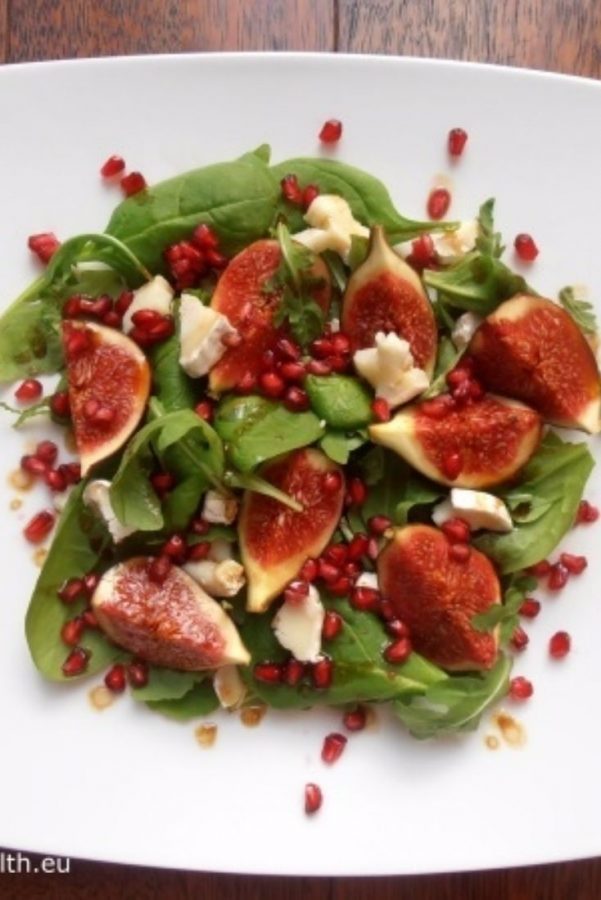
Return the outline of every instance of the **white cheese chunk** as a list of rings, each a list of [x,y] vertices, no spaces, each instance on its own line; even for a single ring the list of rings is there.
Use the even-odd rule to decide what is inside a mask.
[[[328,194],[316,196],[303,216],[305,220],[311,227],[292,236],[294,240],[302,244],[317,253],[321,253],[327,250],[335,251],[346,261],[351,248],[352,235],[368,238],[369,234],[369,229],[356,220],[347,201],[340,196]]]
[[[235,665],[228,665],[217,669],[213,677],[213,687],[222,707],[226,709],[234,709],[240,706],[246,695],[247,689]]]
[[[174,292],[167,280],[159,275],[134,292],[134,298],[123,318],[123,330],[126,334],[133,328],[132,318],[134,313],[143,309],[149,309],[164,315],[169,315]]]
[[[456,262],[475,248],[479,228],[477,219],[463,221],[456,230],[448,232],[434,232],[429,235],[432,241],[434,252],[439,263],[450,264]],[[393,245],[393,251],[406,260],[413,252],[413,239]]]
[[[376,590],[379,590],[378,575],[374,572],[363,572],[357,579],[355,583],[355,587],[363,587]]]
[[[234,597],[245,584],[245,572],[243,566],[232,558],[221,561],[206,559],[204,560],[186,562],[183,568],[211,597]]]
[[[223,343],[223,337],[237,333],[226,316],[202,304],[196,297],[183,293],[180,300],[180,364],[190,377],[200,377],[206,375],[225,353],[227,348]]]
[[[276,637],[281,646],[290,651],[295,658],[302,662],[315,662],[320,658],[322,629],[325,615],[325,611],[318,592],[314,586],[310,585],[307,596],[292,600],[285,600],[272,621],[272,627]]]
[[[84,504],[94,509],[105,523],[114,542],[118,543],[136,531],[136,529],[122,524],[117,518],[110,501],[110,481],[101,479],[97,479],[90,482],[84,490],[83,495]]]
[[[211,489],[206,492],[204,500],[202,516],[204,520],[213,524],[224,524],[228,525],[233,523],[237,517],[239,504],[238,500],[235,496],[225,494],[213,489]]]
[[[438,526],[452,517],[458,517],[464,520],[473,531],[483,529],[499,532],[510,532],[513,528],[513,523],[508,509],[504,502],[494,495],[484,492],[457,488],[453,488],[447,500],[435,507],[432,518]]]
[[[473,336],[482,323],[483,319],[475,313],[467,312],[460,316],[456,321],[451,334],[451,339],[457,350],[463,350],[468,346]]]
[[[385,399],[392,409],[407,402],[423,392],[429,385],[429,379],[425,371],[413,365],[413,358],[409,343],[394,333],[385,334],[379,331],[375,338],[375,346],[354,352],[353,361],[356,369],[375,389],[376,396]]]

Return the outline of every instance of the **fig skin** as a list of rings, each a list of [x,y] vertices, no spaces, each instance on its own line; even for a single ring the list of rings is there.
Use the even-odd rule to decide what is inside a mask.
[[[211,597],[181,568],[173,565],[163,584],[157,584],[149,578],[152,558],[136,557],[110,568],[102,577],[92,597],[92,606],[101,629],[117,644],[152,664],[187,671],[200,671],[232,664],[249,664],[250,656],[243,644],[234,624],[217,602]]]
[[[480,490],[500,484],[512,478],[528,461],[538,447],[542,434],[542,421],[538,413],[519,402],[489,394],[479,401],[451,411],[442,419],[433,419],[426,414],[427,402],[414,404],[405,408],[388,422],[369,426],[369,433],[373,442],[392,449],[423,474],[435,482],[451,486]],[[453,479],[446,477],[440,463],[448,453],[459,453],[463,462],[462,471]]]
[[[471,623],[472,617],[501,602],[501,587],[492,564],[485,555],[471,547],[467,561],[455,561],[450,554],[450,543],[441,531],[428,525],[411,525],[395,529],[393,538],[379,556],[377,565],[379,585],[383,598],[391,604],[397,615],[409,628],[413,647],[427,659],[450,671],[463,671],[493,668],[498,652],[498,632],[479,632]]]
[[[293,497],[304,506],[302,512],[295,512],[274,499],[249,491],[244,493],[239,520],[239,536],[242,561],[245,567],[248,585],[247,608],[250,612],[263,613],[291,580],[296,577],[306,559],[319,556],[328,543],[338,523],[341,514],[345,489],[344,479],[341,469],[319,450],[309,448],[295,451],[270,461],[260,469],[259,475]],[[338,478],[338,486],[333,489],[325,487],[326,478],[335,473]]]
[[[231,324],[244,339],[239,346],[230,348],[212,369],[209,375],[210,390],[219,393],[235,388],[246,373],[256,375],[264,369],[263,356],[267,351],[272,350],[281,338],[290,336],[286,323],[279,327],[274,326],[273,319],[280,302],[279,292],[266,292],[263,287],[276,273],[281,257],[278,241],[265,239],[254,242],[235,256],[221,275],[211,301],[211,308],[226,316]],[[317,255],[310,275],[320,281],[312,291],[312,296],[326,313],[329,307],[331,296],[331,280],[328,267]]]
[[[601,387],[598,367],[593,353],[585,337],[567,312],[548,299],[520,294],[503,303],[481,323],[467,350],[473,358],[478,379],[488,389],[526,402],[540,413],[545,421],[555,425],[580,429],[590,433],[600,433]]]
[[[341,327],[351,340],[353,351],[374,346],[376,334],[394,332],[409,343],[416,367],[423,369],[431,379],[436,359],[437,345],[437,328],[432,307],[417,273],[391,249],[380,225],[372,228],[368,257],[351,276],[343,300]]]

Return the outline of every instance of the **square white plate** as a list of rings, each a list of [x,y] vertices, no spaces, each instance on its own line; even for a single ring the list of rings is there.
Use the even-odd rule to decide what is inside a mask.
[[[22,622],[36,571],[19,529],[39,504],[32,496],[18,513],[7,510],[12,494],[2,478],[0,490],[0,560],[3,586],[0,610],[0,671],[3,695],[0,845],[126,863],[248,873],[350,875],[429,872],[518,865],[601,853],[601,782],[599,775],[601,664],[601,561],[596,528],[579,528],[566,545],[589,556],[590,568],[559,597],[546,600],[543,613],[530,628],[531,644],[514,669],[535,681],[535,697],[518,710],[529,736],[524,748],[489,751],[484,744],[489,718],[478,733],[455,741],[419,744],[381,714],[378,727],[352,737],[341,761],[330,770],[319,761],[323,734],[340,726],[336,713],[270,714],[255,731],[243,727],[236,716],[220,716],[216,747],[204,752],[194,740],[193,726],[173,724],[125,699],[101,714],[92,710],[84,688],[47,686],[29,663]],[[346,130],[335,156],[372,171],[388,185],[400,211],[419,219],[435,176],[445,172],[452,181],[454,218],[471,217],[486,197],[497,196],[497,222],[509,242],[519,230],[533,233],[542,253],[528,275],[540,293],[554,296],[566,283],[585,283],[594,298],[601,293],[598,210],[601,195],[601,88],[597,83],[532,72],[425,60],[268,54],[140,58],[30,65],[0,69],[1,305],[6,305],[35,274],[24,243],[29,233],[52,230],[62,237],[103,228],[120,192],[99,182],[98,167],[110,153],[120,153],[151,182],[212,161],[233,158],[265,141],[272,143],[274,160],[319,153],[317,134],[325,118],[340,117]],[[560,627],[573,635],[573,653],[561,664],[547,660],[547,638]],[[446,134],[455,125],[470,132],[466,155],[452,167],[446,155]],[[15,467],[24,439],[12,433],[7,418],[0,423],[5,471]],[[310,821],[302,813],[303,785],[314,780],[324,789],[324,808]],[[601,501],[601,479],[596,474],[586,495],[594,502]]]

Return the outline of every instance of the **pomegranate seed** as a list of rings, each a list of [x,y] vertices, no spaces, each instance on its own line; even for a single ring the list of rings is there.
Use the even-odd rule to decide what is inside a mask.
[[[349,560],[358,560],[367,553],[369,543],[369,539],[367,535],[362,533],[357,533],[352,539],[347,548],[347,555]]]
[[[140,192],[146,188],[146,182],[142,174],[137,171],[133,171],[122,178],[120,183],[123,193],[128,197],[132,196]]]
[[[331,685],[333,673],[333,663],[329,658],[323,657],[313,664],[311,671],[311,673],[313,684],[316,689],[326,689]]]
[[[352,477],[348,485],[348,497],[350,505],[361,506],[366,502],[368,493],[365,483],[359,477]]]
[[[323,488],[326,493],[335,493],[339,491],[342,485],[343,481],[341,473],[338,471],[332,471],[325,474],[323,480]]]
[[[346,729],[352,732],[357,732],[362,730],[365,728],[367,720],[367,714],[365,708],[361,706],[357,706],[352,710],[346,712],[343,717],[343,724]]]
[[[209,523],[200,517],[193,520],[190,526],[192,533],[196,535],[205,535],[209,531],[210,527],[210,523]]]
[[[28,247],[39,259],[42,263],[47,264],[60,246],[60,242],[53,233],[40,233],[42,234],[31,235],[28,239]]]
[[[196,227],[192,235],[192,241],[202,250],[217,250],[220,242],[211,227],[204,223],[202,223]]]
[[[96,425],[103,426],[110,425],[113,421],[116,414],[115,410],[111,407],[103,405],[96,399],[90,398],[84,403],[83,412],[84,417],[92,423]]]
[[[309,584],[306,582],[297,580],[290,583],[284,592],[284,600],[292,604],[300,604],[306,599],[309,593]]]
[[[133,313],[132,318],[133,324],[145,330],[149,329],[160,323],[164,320],[164,316],[155,310],[151,309],[140,309]]]
[[[548,583],[548,588],[553,591],[562,589],[567,583],[569,576],[569,572],[567,568],[559,562],[551,567]]]
[[[382,515],[377,515],[370,518],[367,523],[371,533],[378,536],[383,535],[392,525],[392,519]]]
[[[514,649],[518,651],[525,649],[529,642],[529,638],[526,632],[519,626],[514,629],[511,639],[511,644]]]
[[[91,629],[99,629],[99,624],[94,613],[91,609],[86,609],[82,614],[82,618],[84,622],[86,628]]]
[[[342,122],[335,119],[330,119],[325,122],[319,133],[319,140],[323,143],[329,144],[338,142],[342,135]]]
[[[408,626],[403,622],[396,618],[391,618],[386,623],[386,631],[392,636],[398,638],[408,638],[410,634]]]
[[[305,784],[304,795],[304,807],[306,815],[314,815],[320,808],[322,806],[323,798],[322,792],[318,785],[311,783]]]
[[[63,305],[62,310],[62,314],[63,318],[74,318],[78,316],[82,313],[82,299],[79,295],[75,295],[68,298]]]
[[[150,480],[153,487],[159,496],[162,496],[172,489],[175,484],[175,478],[169,473],[156,473],[151,476]]]
[[[342,576],[338,567],[322,559],[318,560],[318,571],[321,578],[329,584],[334,583]]]
[[[343,570],[345,575],[351,579],[354,580],[360,576],[362,569],[359,563],[350,561],[344,565]]]
[[[66,391],[58,391],[50,397],[50,408],[52,413],[59,418],[67,418],[70,413],[70,408],[68,392]]]
[[[44,480],[47,486],[54,492],[61,492],[65,490],[67,486],[67,481],[62,472],[59,470],[50,469],[44,475]]]
[[[91,597],[94,593],[97,587],[100,580],[100,576],[96,573],[91,572],[85,575],[83,580],[84,590],[87,597]]]
[[[579,505],[576,518],[575,524],[588,524],[596,521],[599,517],[599,509],[593,506],[586,500],[582,500]]]
[[[412,651],[412,645],[408,637],[402,637],[387,646],[384,651],[383,655],[387,662],[394,665],[404,663],[408,658]]]
[[[133,292],[129,291],[126,291],[121,293],[119,297],[116,300],[114,306],[115,311],[121,316],[124,316],[133,302],[134,296]]]
[[[308,410],[310,406],[309,398],[306,392],[298,387],[294,386],[288,388],[285,393],[283,400],[284,404],[290,411],[297,412],[302,412]]]
[[[332,367],[329,361],[312,359],[307,364],[306,371],[310,374],[321,376],[331,375]]]
[[[101,177],[110,178],[122,172],[125,168],[125,160],[120,156],[116,155],[112,155],[105,161],[100,170]]]
[[[351,604],[355,609],[366,612],[377,612],[381,598],[380,592],[376,589],[363,586],[364,587],[356,587],[352,592],[350,600]]]
[[[85,596],[85,589],[83,580],[78,578],[73,578],[68,580],[67,580],[57,592],[59,599],[64,603],[68,605],[73,604]]]
[[[390,420],[391,416],[391,411],[389,403],[385,399],[380,397],[373,400],[371,404],[371,410],[375,420],[382,423]]]
[[[179,533],[171,536],[161,549],[161,554],[163,554],[174,560],[182,561],[185,557],[187,548],[184,538]]]
[[[44,476],[48,470],[48,464],[34,456],[30,455],[24,455],[20,461],[20,468],[24,471],[36,476]]]
[[[445,394],[426,401],[420,406],[422,414],[434,420],[443,420],[455,407],[455,403],[453,398],[450,394]]]
[[[114,693],[121,693],[125,690],[126,684],[126,672],[124,664],[117,663],[111,667],[104,677],[104,683],[109,690]]]
[[[348,554],[348,550],[346,544],[338,543],[328,546],[322,555],[325,560],[340,568],[342,567],[347,560]]]
[[[319,338],[311,343],[310,349],[313,356],[318,359],[325,359],[333,354],[334,350],[332,342],[326,338]]]
[[[41,397],[43,390],[42,384],[36,379],[25,379],[16,390],[14,396],[18,402],[24,404],[33,403]]]
[[[370,539],[368,547],[368,552],[367,554],[370,559],[373,560],[377,559],[379,552],[379,544],[377,539],[374,537]]]
[[[100,318],[112,309],[112,299],[107,295],[103,295],[95,300],[91,300],[82,298],[80,302],[82,313]]]
[[[531,262],[535,260],[539,253],[538,248],[530,234],[521,233],[516,236],[514,242],[514,246],[517,256],[524,261]]]
[[[461,366],[458,366],[446,374],[446,382],[448,386],[454,388],[458,387],[470,378],[469,372]]]
[[[60,632],[61,640],[68,646],[76,646],[80,641],[84,631],[85,623],[81,616],[78,616],[73,619],[66,621],[63,625]]]
[[[317,578],[318,572],[318,564],[316,560],[309,558],[305,562],[301,568],[299,575],[300,579],[311,583]]]
[[[43,510],[35,515],[23,529],[23,536],[31,543],[37,544],[43,542],[54,526],[55,518],[54,514],[47,510]]]
[[[455,480],[459,475],[463,468],[463,461],[459,452],[449,452],[442,458],[442,470],[445,477],[446,478],[451,481]]]
[[[395,619],[396,614],[393,606],[391,602],[387,600],[382,600],[380,604],[378,612],[380,616],[383,620],[387,622]]]
[[[563,552],[560,556],[560,562],[570,574],[579,575],[587,568],[588,564],[586,557]]]
[[[556,659],[560,659],[566,656],[569,652],[571,648],[571,639],[569,634],[564,631],[559,631],[552,636],[549,643],[549,651],[551,656]]]
[[[67,677],[73,677],[83,673],[87,667],[88,661],[91,654],[88,650],[80,647],[76,647],[71,652],[66,659],[61,668],[62,673]]]
[[[142,688],[147,685],[149,678],[149,672],[148,665],[143,661],[134,661],[127,666],[126,670],[128,680],[132,688]]]
[[[122,317],[114,310],[109,310],[102,318],[102,323],[108,327],[116,329],[121,329],[122,325]]]
[[[308,209],[313,201],[320,193],[319,188],[315,185],[310,184],[303,190],[302,203],[304,208]]]
[[[327,641],[332,640],[340,634],[343,626],[343,618],[335,611],[331,610],[327,610],[325,614],[322,630],[322,638]]]
[[[442,524],[441,529],[449,541],[453,543],[469,543],[471,535],[470,529],[468,523],[464,520],[460,518],[451,518]]]
[[[341,756],[348,741],[347,737],[339,733],[330,733],[325,737],[321,753],[322,761],[330,765],[336,762]]]
[[[259,378],[259,385],[265,395],[272,398],[278,398],[282,396],[285,390],[285,383],[281,377],[274,371],[262,373]]]
[[[300,347],[293,341],[287,338],[281,338],[276,345],[276,353],[284,360],[295,362],[300,358],[301,354]]]
[[[301,363],[295,362],[287,362],[280,364],[279,373],[287,382],[299,383],[303,381],[306,375],[305,367]]]
[[[71,358],[78,356],[88,350],[90,345],[88,334],[86,331],[78,330],[71,332],[67,338],[65,347],[67,356]]]
[[[156,584],[161,585],[163,584],[169,575],[172,567],[172,562],[170,557],[166,555],[162,555],[153,559],[149,568],[149,579]]]
[[[448,138],[448,151],[451,156],[456,157],[461,156],[465,147],[468,137],[467,132],[461,128],[454,128],[449,131]]]
[[[437,188],[432,190],[428,198],[427,205],[427,212],[430,219],[437,220],[444,218],[450,206],[451,200],[450,192],[445,188]]]
[[[45,440],[38,443],[34,454],[36,458],[45,462],[51,465],[56,461],[58,454],[58,447],[53,441]]]
[[[537,600],[533,598],[526,598],[520,607],[519,613],[526,618],[533,619],[540,613],[541,607],[541,603]]]
[[[351,581],[347,576],[343,576],[333,582],[328,584],[328,589],[332,595],[339,597],[348,595],[351,589]]]
[[[282,195],[286,201],[300,206],[303,205],[303,194],[298,182],[296,175],[292,174],[287,174],[282,179],[280,183]]]
[[[513,700],[525,700],[532,696],[534,689],[532,684],[529,680],[522,676],[517,676],[510,680],[509,695]]]
[[[409,263],[419,270],[431,267],[436,260],[436,254],[433,240],[430,235],[424,234],[412,241],[411,248],[411,253],[408,259]]]
[[[277,683],[281,682],[283,673],[282,666],[278,664],[266,662],[256,664],[253,671],[256,680],[266,683]]]
[[[293,658],[291,658],[285,665],[281,676],[284,683],[291,687],[295,687],[301,682],[305,675],[306,669],[303,663]]]
[[[250,372],[246,372],[241,378],[236,387],[237,393],[242,394],[247,394],[252,392],[256,387],[256,379],[254,375]]]
[[[210,423],[213,419],[214,409],[212,402],[208,400],[205,400],[200,402],[195,406],[194,410],[197,415],[204,420]]]
[[[211,543],[207,541],[201,541],[190,546],[187,551],[187,559],[191,561],[199,561],[207,557],[211,549]]]
[[[78,484],[81,480],[81,464],[74,462],[62,464],[57,468],[61,474],[65,479],[67,483],[73,485]]]
[[[550,574],[552,566],[547,560],[543,560],[528,568],[527,572],[537,578],[540,579]]]

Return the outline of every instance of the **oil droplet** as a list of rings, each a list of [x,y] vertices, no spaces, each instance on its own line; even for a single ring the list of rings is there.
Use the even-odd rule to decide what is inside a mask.
[[[217,735],[217,724],[209,722],[210,723],[202,724],[196,728],[194,733],[197,741],[202,748],[208,748],[214,745]]]
[[[89,695],[89,699],[92,706],[97,710],[101,711],[109,707],[114,701],[116,696],[115,693],[110,691],[105,685],[101,684],[90,690]]]
[[[48,549],[44,547],[35,549],[32,557],[35,565],[41,568],[45,561],[48,554]]]
[[[32,474],[19,468],[11,472],[8,477],[8,482],[14,489],[22,491],[27,491],[33,486],[35,478]]]
[[[65,431],[64,440],[65,447],[67,451],[75,454],[79,453],[78,452],[75,436],[74,430],[69,428]]]
[[[18,510],[22,506],[23,502],[20,498],[16,497],[18,498],[14,498],[10,501],[9,506],[10,510],[14,511]]]
[[[489,750],[495,750],[499,748],[500,743],[498,737],[492,734],[490,734],[485,736],[485,744]]]
[[[508,745],[512,747],[516,747],[523,746],[526,741],[526,734],[523,725],[506,712],[502,710],[494,716],[493,720],[499,729],[503,738]]]
[[[255,727],[259,725],[265,715],[267,709],[266,705],[260,704],[262,705],[254,705],[246,707],[241,710],[240,717],[243,724],[248,727]]]

